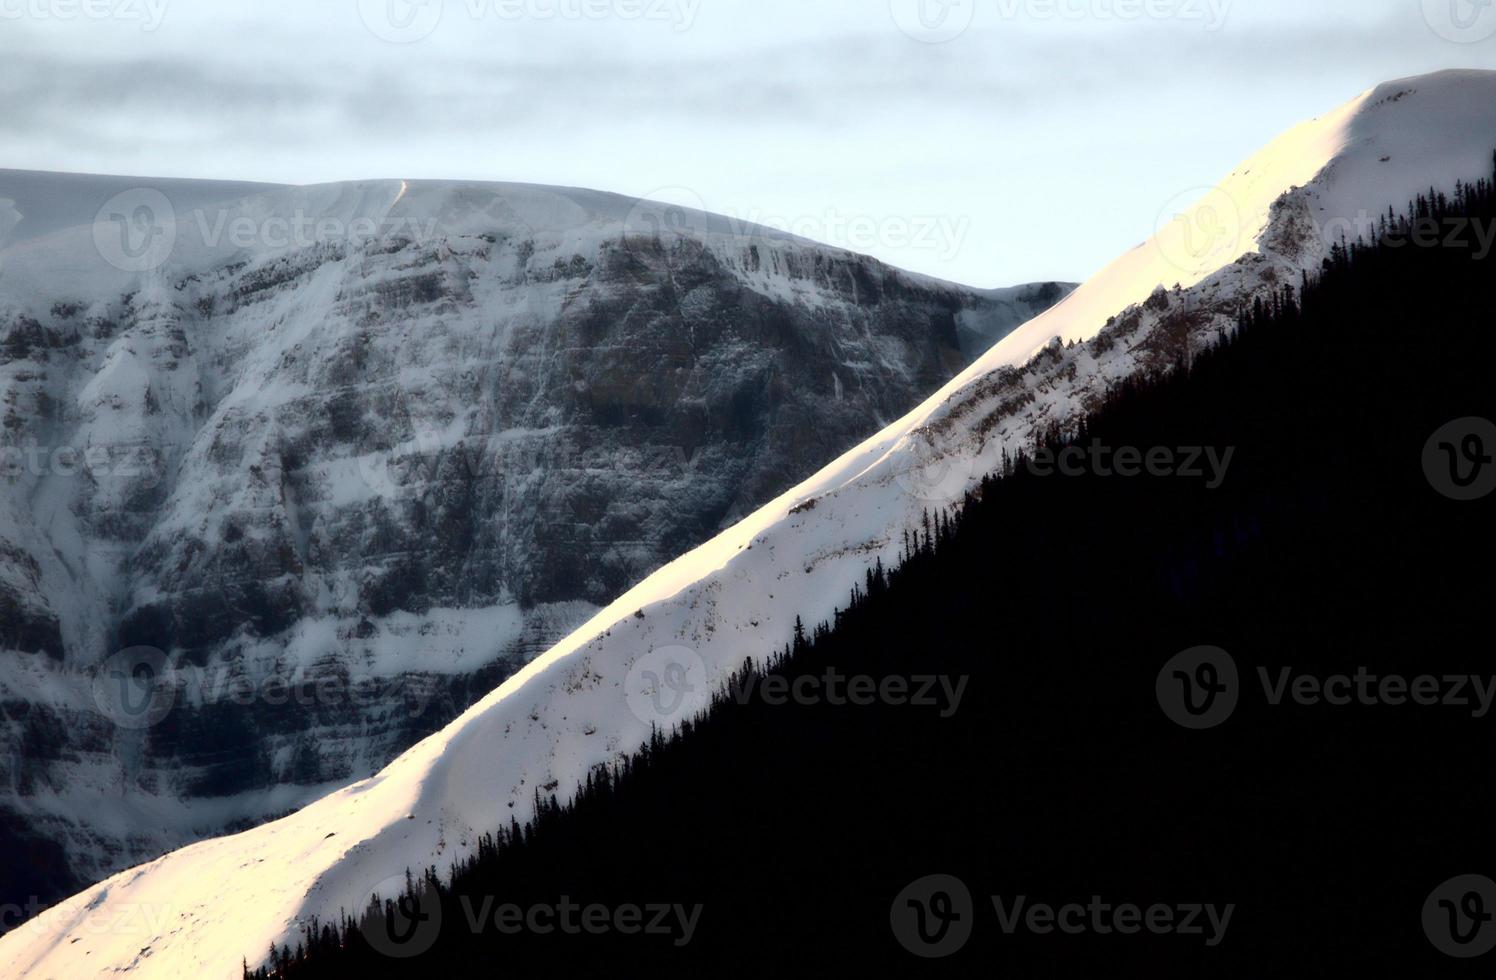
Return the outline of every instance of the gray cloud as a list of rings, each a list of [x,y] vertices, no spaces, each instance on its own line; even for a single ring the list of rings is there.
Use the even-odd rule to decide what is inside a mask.
[[[983,20],[950,44],[915,44],[894,28],[884,3],[816,5],[814,11],[769,0],[738,4],[707,0],[690,32],[673,33],[666,24],[464,23],[452,12],[430,39],[411,45],[384,44],[358,24],[351,1],[304,10],[275,0],[216,8],[175,0],[160,31],[145,34],[132,25],[6,24],[0,39],[0,166],[302,182],[378,176],[530,179],[643,194],[667,183],[691,186],[710,206],[761,207],[799,213],[826,206],[888,214],[961,208],[975,229],[960,259],[937,268],[918,254],[882,256],[933,273],[989,284],[1042,275],[1078,277],[1150,232],[1150,210],[1182,187],[1213,180],[1274,133],[1383,79],[1449,66],[1496,66],[1494,45],[1450,45],[1425,27],[1416,3],[1330,0],[1312,10],[1277,0],[1241,2],[1219,32],[1184,23],[1114,24]],[[1052,199],[1063,189],[1094,197],[1083,215],[1053,214],[1073,226],[1036,253],[1031,228],[1045,213],[1009,187]]]

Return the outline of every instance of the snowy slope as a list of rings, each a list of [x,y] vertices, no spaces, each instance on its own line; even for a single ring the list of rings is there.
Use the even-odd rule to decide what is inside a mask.
[[[1389,83],[1280,138],[1224,180],[1203,205],[1120,259],[1056,308],[1019,329],[917,409],[727,531],[651,575],[441,731],[411,749],[378,775],[332,794],[288,818],[234,836],[193,845],[92,887],[0,941],[0,972],[12,976],[71,977],[128,969],[143,977],[229,976],[310,917],[358,907],[402,872],[467,854],[477,835],[513,814],[523,820],[533,790],[564,794],[594,766],[638,745],[654,722],[688,712],[741,659],[783,644],[796,614],[811,622],[829,616],[874,557],[893,558],[901,532],[929,506],[954,502],[980,475],[1045,424],[1074,417],[1122,376],[1166,367],[1186,348],[1207,342],[1232,323],[1241,303],[1317,264],[1340,222],[1402,206],[1418,190],[1488,173],[1496,136],[1496,74],[1455,72]],[[670,715],[653,710],[640,670],[671,660],[684,666],[693,691]]]

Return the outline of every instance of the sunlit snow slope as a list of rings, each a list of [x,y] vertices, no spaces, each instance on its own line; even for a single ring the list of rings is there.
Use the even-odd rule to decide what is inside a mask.
[[[639,745],[652,722],[669,721],[692,709],[740,661],[783,644],[797,614],[810,623],[829,616],[874,559],[893,560],[904,528],[917,524],[924,508],[954,503],[1002,454],[1028,441],[1038,426],[1075,417],[1123,376],[1164,368],[1232,324],[1242,303],[1316,265],[1343,225],[1402,206],[1421,189],[1488,174],[1496,142],[1496,74],[1453,72],[1388,83],[1281,137],[1230,175],[1201,204],[1120,259],[1053,310],[1023,326],[917,409],[748,518],[650,576],[437,734],[416,745],[378,775],[326,797],[292,816],[233,837],[199,843],[107,880],[0,941],[0,974],[73,978],[129,968],[144,977],[230,976],[315,916],[362,906],[375,889],[389,893],[393,876],[470,853],[476,836],[514,815],[524,820],[533,791],[566,793],[593,767]],[[670,659],[683,666],[694,692],[668,713],[658,711],[637,679]]]

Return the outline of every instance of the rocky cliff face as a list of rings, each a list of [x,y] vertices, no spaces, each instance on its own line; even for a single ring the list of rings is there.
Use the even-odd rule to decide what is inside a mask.
[[[272,817],[373,771],[456,715],[646,574],[753,510],[921,400],[999,337],[1069,292],[1056,284],[985,293],[904,274],[870,259],[703,214],[586,192],[520,186],[377,183],[304,189],[138,182],[0,173],[0,196],[17,219],[0,261],[0,806],[9,827],[35,847],[13,849],[0,871],[8,900],[43,899],[184,842]]]

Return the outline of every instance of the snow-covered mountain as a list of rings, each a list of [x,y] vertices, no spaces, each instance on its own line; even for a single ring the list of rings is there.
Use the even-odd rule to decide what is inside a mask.
[[[956,502],[1002,455],[1026,443],[1040,427],[1074,418],[1124,377],[1166,367],[1233,324],[1241,305],[1317,266],[1331,241],[1433,185],[1451,190],[1456,180],[1488,175],[1496,139],[1496,74],[1451,72],[1385,84],[1282,136],[1222,181],[1215,191],[1051,310],[1013,332],[923,404],[796,487],[643,580],[442,730],[416,745],[376,776],[333,793],[289,817],[231,837],[201,842],[116,876],[63,903],[0,941],[0,971],[17,976],[74,976],[129,969],[141,976],[227,976],[309,920],[362,906],[374,890],[390,894],[405,869],[444,864],[474,848],[476,836],[513,816],[524,820],[534,791],[565,793],[591,769],[638,745],[652,726],[692,711],[733,666],[785,643],[797,614],[810,623],[830,615],[875,558],[894,559],[903,529],[917,524],[924,509]]]
[[[693,210],[582,190],[516,185],[393,181],[298,187],[0,172],[0,809],[12,846],[0,860],[0,903],[59,898],[112,872],[191,841],[258,823],[373,773],[421,737],[435,731],[658,566],[721,531],[928,395],[995,340],[1069,291],[1058,283],[982,292],[903,273],[862,256]],[[124,687],[143,672],[159,671],[142,713],[130,714]]]

